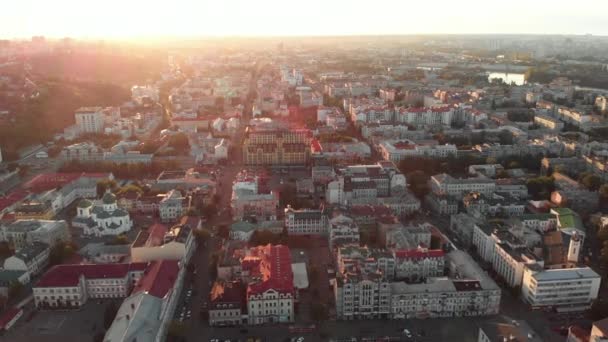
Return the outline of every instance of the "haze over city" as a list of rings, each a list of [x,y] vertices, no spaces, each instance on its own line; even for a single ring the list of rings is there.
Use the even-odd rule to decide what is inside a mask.
[[[274,0],[249,1],[242,0],[209,1],[177,0],[169,2],[157,0],[148,1],[136,0],[127,1],[113,0],[98,2],[59,0],[54,1],[22,0],[5,7],[0,14],[0,37],[10,38],[43,35],[50,37],[101,38],[126,38],[166,36],[289,36],[346,35],[419,34],[578,34],[608,35],[608,23],[605,19],[608,3],[601,0],[582,0],[575,3],[566,0],[546,1],[515,0],[506,2],[477,0],[454,1],[450,0],[423,1],[385,0],[374,1],[358,0],[307,1],[303,3]]]
[[[0,12],[0,342],[446,342],[608,342],[608,2],[604,0],[554,1],[409,0],[209,1],[177,0],[6,1]]]

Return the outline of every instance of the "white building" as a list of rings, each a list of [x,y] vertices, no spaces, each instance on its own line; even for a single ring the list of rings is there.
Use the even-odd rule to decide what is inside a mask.
[[[104,126],[104,116],[102,107],[82,107],[75,111],[75,116],[76,124],[79,128],[81,133],[102,133]]]
[[[171,190],[166,194],[164,195],[162,199],[159,203],[159,210],[160,218],[162,222],[174,222],[183,215],[184,215],[188,208],[188,206],[186,202],[186,198],[182,196],[181,192],[177,190]]]
[[[136,85],[131,88],[131,96],[132,100],[141,105],[146,98],[155,103],[159,101],[159,88],[150,85],[142,86]]]
[[[285,210],[285,226],[289,235],[326,235],[328,231],[328,225],[327,216],[320,210],[308,209],[294,210],[289,204]]]
[[[50,249],[49,245],[41,242],[35,242],[18,250],[15,254],[4,261],[4,269],[9,270],[19,270],[28,272],[30,279],[43,271],[49,265],[49,259]]]
[[[101,236],[116,235],[128,232],[132,228],[133,223],[127,211],[118,207],[116,197],[113,193],[107,192],[103,197],[101,201],[92,201],[84,199],[79,202],[77,209],[77,215],[73,220],[72,224],[77,227],[83,228],[84,234],[89,235]]]
[[[522,286],[522,299],[533,307],[556,307],[558,310],[569,311],[587,310],[598,295],[601,281],[601,277],[588,267],[544,270],[540,267],[526,267],[524,270]]]
[[[435,193],[439,195],[461,196],[463,193],[478,192],[486,195],[490,195],[495,191],[496,185],[494,180],[484,177],[480,177],[461,179],[457,179],[447,174],[444,173],[432,176],[430,180],[431,190]]]
[[[84,305],[89,298],[125,298],[143,274],[147,266],[147,263],[132,263],[130,264],[70,265],[59,265],[55,266],[45,273],[33,287],[34,302],[37,309],[76,309]]]
[[[50,246],[54,246],[59,241],[70,241],[71,237],[67,224],[64,220],[59,221],[49,220],[35,220],[18,220],[12,223],[0,226],[2,233],[1,239],[10,243],[17,249],[23,248],[35,242],[42,242]]]
[[[335,247],[340,247],[348,245],[352,245],[359,246],[360,240],[360,234],[358,225],[350,218],[343,215],[339,215],[329,220],[329,248],[333,251]]]
[[[407,140],[389,141],[383,141],[378,144],[378,150],[385,160],[389,160],[396,163],[408,158],[417,157],[444,158],[450,156],[455,156],[457,152],[457,149],[455,145],[451,144],[440,145],[435,142],[428,144],[421,144],[405,139]]]

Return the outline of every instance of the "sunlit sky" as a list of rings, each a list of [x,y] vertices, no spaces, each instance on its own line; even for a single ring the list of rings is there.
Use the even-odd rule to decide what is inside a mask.
[[[241,36],[350,35],[444,33],[517,33],[580,34],[608,35],[608,0],[368,0],[115,0],[4,0],[0,12],[0,36],[7,38],[41,35],[51,37],[104,38],[117,38],[171,36]]]

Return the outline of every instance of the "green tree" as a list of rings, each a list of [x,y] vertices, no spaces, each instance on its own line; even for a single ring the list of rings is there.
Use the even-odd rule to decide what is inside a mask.
[[[168,145],[170,147],[174,149],[178,154],[185,155],[190,151],[190,146],[188,138],[185,133],[180,133],[173,135],[169,138]]]
[[[24,287],[22,283],[18,281],[13,281],[9,284],[8,293],[8,298],[12,300],[17,298],[23,293]]]
[[[595,191],[599,189],[602,184],[601,179],[597,176],[593,174],[587,174],[580,179],[581,184],[591,191]]]
[[[100,198],[105,194],[107,190],[114,191],[117,189],[117,184],[115,180],[106,179],[97,182],[97,187],[96,189],[98,198]]]
[[[325,321],[329,318],[329,312],[328,308],[326,304],[316,301],[312,303],[310,312],[311,314],[311,318],[316,322],[321,323]]]
[[[210,231],[208,229],[202,228],[201,229],[197,229],[193,230],[193,233],[196,240],[199,245],[203,244],[210,239],[211,235]]]
[[[106,330],[111,326],[114,319],[115,318],[119,308],[118,307],[114,302],[110,301],[106,305],[104,309],[103,324],[103,325]]]
[[[14,254],[14,251],[8,241],[0,241],[0,258],[6,259]]]
[[[428,184],[429,176],[422,171],[417,170],[407,174],[406,178],[408,181],[411,190],[418,198],[422,198],[429,193],[430,189]]]
[[[229,226],[225,224],[221,224],[218,228],[218,236],[223,237],[221,238],[228,239],[229,237],[230,232],[230,228]]]

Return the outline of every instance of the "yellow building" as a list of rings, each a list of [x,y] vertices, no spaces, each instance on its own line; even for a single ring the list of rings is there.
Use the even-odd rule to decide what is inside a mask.
[[[35,219],[44,220],[48,220],[52,219],[56,215],[51,205],[47,203],[35,202],[26,202],[17,207],[14,212],[16,220]]]
[[[246,165],[302,165],[307,163],[310,151],[311,131],[304,129],[290,130],[286,129],[272,130],[258,130],[247,128],[246,135],[243,146],[243,159]]]

